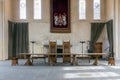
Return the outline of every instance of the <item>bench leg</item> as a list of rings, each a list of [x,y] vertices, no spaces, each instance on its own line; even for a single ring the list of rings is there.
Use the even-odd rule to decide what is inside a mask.
[[[46,63],[46,58],[44,58],[44,63]]]
[[[14,66],[18,65],[18,58],[14,57],[13,59],[12,57],[12,66]]]
[[[89,59],[89,64],[90,62],[90,57]]]
[[[113,57],[110,57],[108,60],[108,65],[111,64],[111,65],[115,65],[115,61]]]

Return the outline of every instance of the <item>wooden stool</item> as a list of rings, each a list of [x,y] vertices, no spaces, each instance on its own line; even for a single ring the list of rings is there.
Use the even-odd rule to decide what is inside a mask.
[[[115,65],[115,61],[113,57],[110,57],[108,60],[108,65],[111,64],[111,65]]]
[[[18,65],[18,58],[14,57],[12,59],[12,66],[14,66]]]

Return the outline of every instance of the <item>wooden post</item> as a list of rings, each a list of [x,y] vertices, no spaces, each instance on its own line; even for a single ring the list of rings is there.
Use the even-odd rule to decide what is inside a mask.
[[[18,58],[14,57],[12,59],[12,66],[14,66],[18,65]]]
[[[26,54],[27,61],[26,61],[25,65],[28,66],[32,66],[33,65],[31,61],[30,62],[30,57],[31,55],[30,54]]]
[[[111,64],[111,65],[115,65],[115,62],[114,57],[109,57],[108,61],[108,65]]]

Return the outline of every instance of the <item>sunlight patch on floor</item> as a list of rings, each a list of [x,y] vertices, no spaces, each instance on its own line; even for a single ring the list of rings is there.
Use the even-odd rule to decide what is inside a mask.
[[[97,69],[101,70],[102,68],[102,70],[106,68],[102,66],[92,66],[90,67],[86,66],[84,67],[64,67],[61,69],[66,70],[97,70]]]
[[[120,69],[120,66],[110,66],[110,68],[119,69]]]
[[[104,78],[115,77],[120,77],[120,75],[116,73],[112,72],[84,72],[80,73],[68,73],[64,74],[64,78],[102,78],[100,77]],[[96,76],[96,74],[97,74],[97,75]]]

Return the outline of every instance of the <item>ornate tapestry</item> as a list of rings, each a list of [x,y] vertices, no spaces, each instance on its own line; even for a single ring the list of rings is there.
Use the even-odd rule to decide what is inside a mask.
[[[70,23],[70,0],[51,0],[51,18],[50,23],[51,21],[51,26],[50,31],[54,33],[70,33],[71,32]]]

